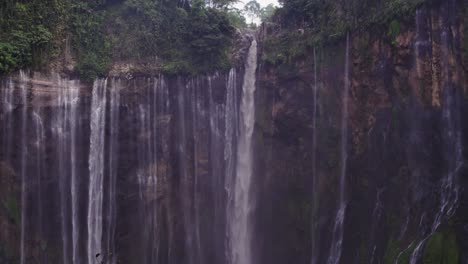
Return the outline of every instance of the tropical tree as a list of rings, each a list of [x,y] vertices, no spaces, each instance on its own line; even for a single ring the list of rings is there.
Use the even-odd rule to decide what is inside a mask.
[[[251,20],[252,25],[254,23],[254,19],[259,17],[260,15],[261,7],[259,3],[255,0],[250,0],[244,7],[244,12]]]
[[[227,8],[233,4],[239,1],[237,0],[208,0],[210,1],[212,6],[216,8],[222,9],[226,9]]]
[[[233,7],[228,10],[227,14],[231,24],[237,28],[243,28],[247,27],[246,19],[244,15],[242,10]]]
[[[262,22],[264,22],[268,20],[268,19],[272,17],[276,10],[276,7],[272,4],[270,4],[265,7],[261,8],[260,13],[260,18]]]

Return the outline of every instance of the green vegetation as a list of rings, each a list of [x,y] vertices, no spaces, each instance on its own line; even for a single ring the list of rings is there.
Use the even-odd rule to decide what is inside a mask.
[[[0,263],[16,264],[21,262],[16,258],[14,257],[9,253],[7,251],[3,246],[4,245],[0,245]]]
[[[187,74],[194,74],[228,68],[228,56],[234,31],[227,9],[219,9],[206,7],[203,1],[194,1],[190,8],[178,5],[176,0],[164,3],[147,0],[127,0],[119,9],[115,11],[112,19],[107,23],[116,23],[110,36],[115,44],[113,52],[115,59],[143,61],[148,64],[159,64],[164,72],[170,74],[182,73]]]
[[[398,263],[401,264],[409,264],[410,262],[411,256],[415,249],[417,245],[414,241],[407,249],[402,252],[398,260]]]
[[[260,9],[260,13],[259,15],[262,22],[266,22],[267,21],[272,17],[273,17],[274,13],[275,13],[277,8],[272,4],[267,5],[267,6]]]
[[[247,26],[246,18],[243,15],[243,11],[234,7],[227,12],[228,18],[232,25],[237,28],[246,28]]]
[[[75,71],[83,78],[90,79],[106,75],[112,61],[121,61],[151,65],[167,74],[195,74],[229,68],[229,56],[235,26],[242,27],[246,25],[239,13],[227,8],[234,0],[214,0],[209,7],[201,0],[186,1],[122,0],[33,0],[16,1],[8,0],[0,4],[0,73],[5,73],[22,68],[39,68],[71,50],[76,63]]]
[[[103,76],[107,73],[110,61],[110,44],[104,33],[102,25],[105,18],[105,11],[95,11],[90,3],[78,2],[73,4],[71,8],[70,25],[71,26],[70,30],[73,50],[77,57],[77,61],[76,70],[78,74],[86,79],[93,79],[100,76]]]
[[[456,236],[454,232],[450,230],[445,230],[447,231],[438,232],[432,235],[428,241],[424,249],[423,260],[423,264],[450,264],[459,263],[459,250],[457,241]]]
[[[56,55],[57,44],[54,40],[54,35],[58,40],[61,36],[66,6],[64,1],[44,0],[14,1],[7,0],[0,3],[0,73],[11,71],[20,68],[31,66],[39,67],[45,58],[51,55]]]
[[[382,32],[387,32],[388,41],[394,44],[396,36],[400,33],[400,23],[413,20],[415,10],[424,3],[433,2],[435,0],[387,0],[381,1],[361,0],[343,1],[303,0],[281,0],[283,7],[278,9],[272,18],[273,22],[280,25],[281,31],[268,39],[263,60],[271,64],[277,64],[294,61],[301,58],[307,51],[314,47],[320,47],[336,43],[346,37],[347,32],[362,33],[371,30]]]
[[[411,255],[415,249],[417,243],[414,242],[410,244],[408,248],[404,249],[400,248],[399,242],[392,239],[391,238],[389,242],[388,242],[386,251],[384,256],[383,263],[386,264],[391,264],[395,263],[395,260],[397,260],[399,264],[409,264]]]
[[[384,264],[389,264],[394,263],[394,261],[398,255],[400,251],[400,249],[397,241],[390,239],[388,242],[383,261]]]
[[[2,202],[2,206],[6,211],[7,215],[11,220],[13,223],[18,224],[20,223],[21,216],[19,207],[18,202],[15,198],[10,197],[3,201]]]
[[[391,38],[392,44],[395,45],[396,43],[396,37],[400,34],[401,28],[400,30],[400,25],[399,21],[395,19],[396,20],[392,20],[390,23],[387,35]]]
[[[427,264],[452,264],[459,263],[459,249],[455,234],[452,229],[448,228],[434,234],[426,242],[423,253],[422,263]],[[393,264],[398,256],[398,264],[406,264],[410,263],[411,255],[416,248],[417,242],[411,243],[409,247],[405,249],[400,248],[399,244],[395,239],[390,239],[387,245],[387,248],[384,256],[383,263],[388,264]]]

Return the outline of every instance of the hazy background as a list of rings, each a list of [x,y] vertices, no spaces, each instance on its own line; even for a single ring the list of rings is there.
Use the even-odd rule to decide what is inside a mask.
[[[268,6],[266,5],[272,4],[276,6],[279,6],[279,4],[277,0],[256,0],[261,6],[262,8]],[[251,0],[243,0],[233,5],[237,8],[243,10],[244,7],[246,3],[247,3]],[[260,19],[258,18],[257,18],[252,21],[257,24],[261,23],[260,22]],[[250,20],[251,19],[247,18],[247,21],[250,22]]]

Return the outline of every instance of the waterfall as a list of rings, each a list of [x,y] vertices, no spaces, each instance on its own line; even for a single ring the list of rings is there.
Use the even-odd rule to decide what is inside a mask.
[[[193,194],[191,188],[191,178],[188,169],[189,165],[187,161],[188,157],[188,151],[186,123],[186,101],[186,94],[189,89],[188,84],[183,86],[182,81],[179,77],[177,83],[178,92],[177,97],[178,126],[177,127],[178,131],[177,140],[178,166],[179,176],[181,178],[182,192],[185,199],[182,200],[182,205],[184,218],[185,236],[186,241],[185,242],[187,252],[188,264],[196,262],[194,252],[194,236],[193,238],[194,213],[192,207]]]
[[[230,221],[234,215],[233,196],[234,191],[233,188],[235,178],[236,150],[235,145],[238,134],[238,112],[237,107],[238,103],[236,90],[237,74],[235,69],[231,69],[228,78],[226,92],[226,99],[224,109],[224,120],[225,124],[224,139],[224,155],[225,173],[224,188],[226,191],[226,217],[225,221],[227,226],[227,232],[225,240],[225,253],[224,260],[232,262],[232,245],[230,227],[231,229]]]
[[[117,183],[118,147],[119,127],[119,116],[120,94],[121,85],[120,81],[112,80],[111,85],[112,89],[108,90],[110,101],[109,109],[110,113],[109,123],[110,133],[108,142],[108,161],[107,170],[108,180],[107,189],[108,187],[107,196],[107,207],[106,216],[107,220],[106,231],[106,253],[110,259],[110,264],[116,263],[115,254],[115,235],[116,229],[117,207],[117,190],[116,192]]]
[[[194,81],[193,78],[189,83],[191,103],[192,123],[193,147],[193,200],[194,216],[193,223],[194,227],[192,232],[195,246],[195,255],[196,263],[203,263],[201,239],[200,236],[200,211],[199,207],[200,203],[199,191],[199,168],[198,164],[199,160],[199,152],[201,147],[199,144],[198,128],[201,117],[200,100],[198,96],[197,88],[199,87],[199,80],[197,77]]]
[[[13,110],[13,101],[14,85],[12,80],[8,79],[6,82],[6,87],[2,87],[1,91],[2,101],[2,114],[4,125],[2,129],[3,136],[2,149],[5,161],[10,161],[11,157],[12,141],[12,135],[13,123],[14,119],[12,118],[11,113]]]
[[[379,189],[378,191],[377,189],[376,200],[375,205],[372,214],[372,219],[373,219],[371,227],[371,233],[369,241],[370,241],[370,245],[373,245],[369,252],[370,254],[370,262],[368,263],[374,263],[375,255],[377,247],[376,234],[377,230],[379,229],[378,224],[380,220],[384,209],[383,204],[381,200],[381,196],[384,190],[385,189]]]
[[[79,241],[81,240],[79,225],[79,197],[78,193],[79,179],[78,167],[76,163],[77,157],[78,118],[79,108],[79,92],[77,82],[70,82],[70,86],[66,88],[68,100],[70,100],[70,116],[68,120],[70,128],[70,156],[71,168],[70,166],[71,174],[71,199],[72,221],[72,259],[74,264],[80,263]]]
[[[88,228],[88,246],[87,250],[88,256],[88,264],[95,263],[96,254],[102,254],[102,235],[103,193],[104,155],[105,126],[106,94],[107,80],[96,80],[93,86],[91,111],[90,136],[89,169],[89,187],[88,210],[87,222]]]
[[[33,112],[33,120],[35,135],[35,140],[34,145],[36,149],[36,159],[35,166],[36,180],[35,184],[37,193],[34,199],[36,199],[37,206],[35,206],[37,211],[37,234],[40,238],[44,235],[42,230],[43,226],[43,208],[44,204],[42,196],[42,179],[44,171],[45,142],[45,134],[44,123],[42,118],[40,114]]]
[[[253,263],[252,252],[252,229],[251,216],[254,205],[251,195],[251,189],[253,169],[253,158],[252,139],[255,122],[255,94],[257,59],[257,43],[254,39],[250,47],[246,64],[244,80],[242,90],[242,96],[240,112],[240,131],[237,152],[236,175],[234,182],[233,215],[230,220],[230,231],[232,264],[248,264]]]
[[[313,206],[312,213],[312,226],[311,224],[312,231],[312,235],[311,242],[312,240],[311,255],[311,264],[316,264],[318,260],[316,245],[316,236],[315,232],[317,227],[314,221],[314,215],[317,209],[318,202],[317,200],[318,196],[316,192],[318,191],[317,184],[318,177],[317,172],[316,163],[317,165],[317,123],[318,97],[317,64],[316,51],[315,47],[313,51],[314,65],[314,76],[313,99],[313,127],[312,150],[312,197],[312,202]]]
[[[350,81],[349,78],[349,58],[350,54],[349,39],[349,34],[348,32],[346,43],[346,57],[345,66],[344,87],[342,100],[341,139],[341,160],[339,186],[339,203],[332,235],[332,241],[329,258],[327,262],[329,264],[335,264],[339,263],[341,257],[343,238],[344,221],[347,204],[345,191],[346,187],[347,154],[347,145],[348,123],[348,101]]]
[[[431,226],[430,232],[419,242],[411,255],[410,264],[417,264],[421,258],[426,243],[433,234],[437,232],[440,225],[454,214],[458,204],[460,187],[458,182],[459,172],[464,163],[462,144],[462,136],[459,104],[458,100],[459,95],[457,89],[452,83],[452,73],[450,69],[451,44],[450,39],[450,28],[447,26],[441,30],[441,55],[442,81],[442,126],[443,152],[444,160],[447,169],[440,181],[439,192],[439,207]]]
[[[140,245],[141,263],[156,263],[158,259],[159,240],[158,236],[158,205],[157,201],[158,175],[159,164],[158,159],[158,143],[162,142],[162,133],[160,133],[158,126],[160,122],[158,114],[166,114],[168,101],[167,87],[164,78],[147,79],[146,86],[142,91],[144,98],[138,105],[137,119],[138,123],[137,136],[137,155],[138,166],[137,170],[138,192],[138,209],[139,211],[138,222],[141,226],[139,230],[141,237]]]
[[[463,154],[461,138],[462,138],[458,115],[457,94],[454,87],[451,85],[449,65],[448,59],[450,55],[449,46],[449,34],[448,29],[444,29],[441,35],[443,60],[442,58],[444,82],[442,114],[442,123],[444,128],[443,132],[444,146],[443,152],[448,169],[440,184],[439,211],[436,216],[431,229],[434,233],[445,218],[452,216],[457,205],[459,193],[458,176],[459,170],[463,164]]]
[[[146,208],[146,233],[148,233],[146,249],[148,253],[147,259],[147,263],[157,263],[158,251],[157,237],[158,225],[157,210],[158,206],[156,198],[158,182],[158,166],[157,143],[161,140],[159,131],[158,130],[158,94],[161,93],[161,97],[163,100],[167,100],[165,96],[162,92],[166,89],[164,79],[153,79],[153,85],[148,87],[148,93],[147,95],[149,103],[147,108],[148,112],[147,116],[149,123],[147,132],[149,136],[147,145],[148,145],[147,162],[148,174],[146,186],[148,198],[146,199],[148,204]]]
[[[28,98],[27,77],[24,71],[20,71],[20,78],[21,100],[22,104],[21,121],[21,171],[20,169],[21,177],[21,229],[20,262],[21,264],[25,264],[27,262],[26,257],[26,253],[25,242],[27,234],[26,235],[27,213],[28,208],[27,193],[27,161],[28,143],[27,141],[28,137],[27,133],[28,129],[27,127],[28,123],[27,117],[28,111]]]
[[[77,144],[79,101],[79,90],[78,83],[73,81],[64,80],[57,76],[54,84],[58,92],[57,105],[60,110],[55,113],[52,125],[52,133],[56,136],[57,148],[56,156],[57,158],[57,173],[59,180],[60,205],[63,258],[65,262],[80,263],[80,255],[78,247],[80,238],[79,224],[78,187],[79,176],[78,167],[76,163],[77,155]]]
[[[214,255],[215,263],[221,263],[225,262],[225,235],[224,231],[225,217],[225,190],[224,185],[226,180],[226,176],[224,170],[224,145],[223,122],[224,118],[223,105],[216,102],[213,97],[213,81],[214,77],[209,77],[208,80],[209,106],[210,141],[209,157],[211,164],[210,168],[211,178],[211,188],[214,194],[210,197],[213,201],[214,231],[212,235],[212,245],[216,246],[215,254]]]

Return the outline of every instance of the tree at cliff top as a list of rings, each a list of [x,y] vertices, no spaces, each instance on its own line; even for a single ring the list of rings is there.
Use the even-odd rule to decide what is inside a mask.
[[[260,18],[262,22],[266,22],[267,21],[273,16],[276,11],[276,7],[272,4],[270,4],[265,7],[261,8],[260,13]]]
[[[5,0],[0,2],[0,73],[31,65],[39,66],[42,59],[50,52],[56,49],[58,44],[55,40],[54,36],[60,36],[63,31],[63,23],[65,12],[65,6],[63,1],[39,0],[34,0],[18,2],[18,1]]]
[[[251,19],[251,23],[253,24],[255,18],[259,17],[261,8],[260,4],[255,0],[251,0],[245,5],[244,10],[244,11],[249,18]]]
[[[380,32],[390,32],[388,40],[391,42],[395,36],[394,31],[402,21],[412,20],[415,10],[423,4],[429,4],[439,0],[383,0],[379,1],[367,0],[351,0],[347,1],[339,0],[280,0],[282,7],[278,8],[271,19],[275,24],[279,25],[282,30],[266,40],[268,44],[265,47],[263,59],[269,63],[275,64],[292,62],[305,54],[308,49],[334,43],[343,40],[348,32],[368,32],[373,30]]]
[[[228,55],[234,30],[227,7],[235,0],[213,0],[208,3],[203,0],[179,1],[165,0],[29,0],[20,2],[7,0],[0,3],[0,73],[5,73],[22,68],[42,68],[46,62],[52,61],[63,53],[67,42],[71,42],[71,49],[76,61],[75,71],[82,77],[91,79],[107,74],[111,62],[119,60],[134,62],[153,63],[162,71],[169,73],[184,73],[191,74],[221,69],[229,66]]]

